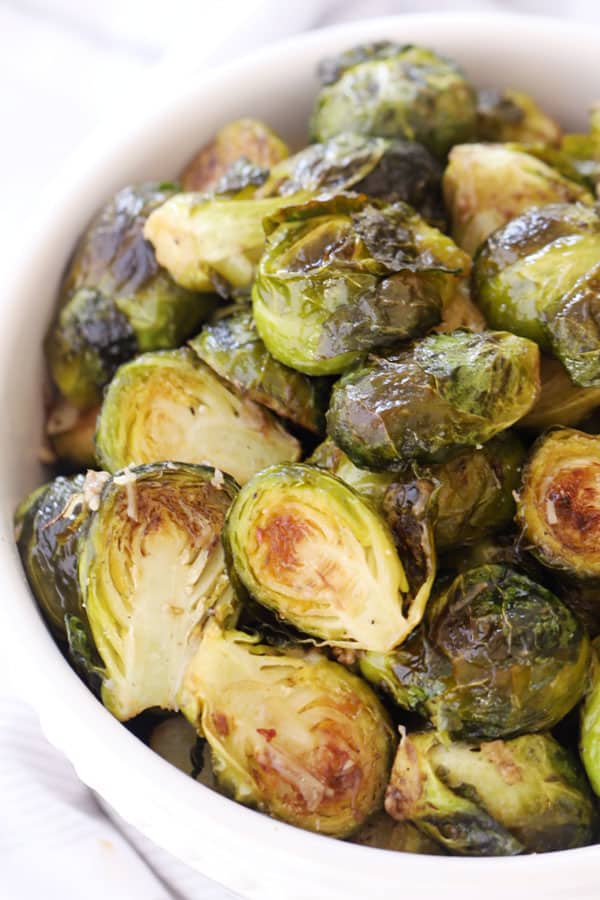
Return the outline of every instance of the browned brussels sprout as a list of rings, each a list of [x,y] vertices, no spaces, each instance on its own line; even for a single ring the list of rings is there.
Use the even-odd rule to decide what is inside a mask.
[[[82,474],[70,477],[59,477],[33,491],[18,507],[15,516],[15,527],[17,544],[28,580],[38,604],[55,633],[62,637],[67,637],[67,620],[70,615],[85,619],[77,577],[77,560],[79,539],[90,510],[84,500],[85,479]]]
[[[223,632],[209,627],[186,673],[180,701],[185,715],[203,734],[211,746],[214,773],[221,786],[238,801],[306,829],[343,838],[354,833],[382,804],[395,744],[390,721],[373,691],[359,678],[313,649],[307,652],[294,648],[285,651],[258,644],[256,639],[239,632]]]
[[[226,384],[189,349],[144,354],[121,367],[108,387],[98,420],[96,440],[98,457],[106,469],[113,472],[130,464],[141,464],[173,459],[185,462],[211,465],[233,476],[239,483],[243,483],[256,472],[274,463],[300,459],[300,445],[270,413]]]
[[[342,133],[323,143],[313,144],[275,166],[265,184],[257,193],[261,196],[279,195],[284,196],[306,190],[313,192],[338,192],[351,190],[392,203],[402,201],[412,205],[426,220],[440,228],[446,224],[441,195],[442,168],[439,163],[425,147],[413,141],[392,140],[349,133]]]
[[[144,238],[143,231],[148,215],[176,191],[174,186],[148,183],[122,189],[100,211],[87,228],[75,249],[60,290],[59,310],[46,338],[45,346],[52,376],[62,394],[75,405],[85,409],[101,402],[103,388],[119,365],[139,352],[175,347],[193,333],[214,307],[213,297],[200,297],[179,287],[158,264],[152,247]]]
[[[416,710],[430,719],[438,731],[459,739],[474,740],[508,737],[553,727],[579,702],[585,689],[590,659],[590,642],[582,625],[569,609],[550,591],[507,566],[487,565],[460,574],[428,609],[424,626],[392,653],[367,653],[360,662],[362,674],[374,683],[385,689],[401,707]]]
[[[568,134],[563,137],[561,148],[564,154],[570,159],[577,170],[595,186],[596,196],[600,197],[600,103],[595,103],[592,108],[590,114],[590,123],[589,132],[584,134]]]
[[[46,423],[46,432],[52,448],[58,460],[74,467],[81,468],[93,468],[96,464],[96,456],[94,439],[99,406],[82,411],[65,400],[59,400],[51,410]]]
[[[477,99],[477,136],[480,141],[504,143],[516,142],[558,146],[561,140],[561,130],[558,124],[537,105],[533,98],[523,92],[507,89],[501,91],[486,89],[478,92]]]
[[[524,472],[523,484],[518,503],[518,520],[524,530],[524,537],[534,554],[547,566],[559,569],[580,579],[600,578],[600,437],[565,428],[550,431],[538,440]]]
[[[555,358],[542,354],[540,371],[541,379],[541,392],[538,400],[529,413],[519,421],[519,428],[540,432],[553,425],[571,426],[579,424],[595,409],[600,405],[600,385],[588,388],[580,387],[572,382],[563,365]]]
[[[412,470],[398,475],[396,482],[388,487],[383,500],[383,511],[394,532],[395,521],[404,515],[409,515],[416,504],[422,503],[432,524],[436,550],[442,552],[474,542],[490,532],[498,531],[510,524],[515,512],[514,493],[520,484],[521,467],[525,458],[525,450],[518,438],[509,432],[503,432],[480,448],[466,450],[447,462],[427,467],[413,466]]]
[[[280,363],[269,353],[257,332],[251,313],[243,311],[204,326],[200,334],[188,342],[196,354],[219,375],[251,399],[312,432],[319,433],[324,429],[324,418],[329,392],[329,382],[323,379],[312,379]]]
[[[459,331],[449,334],[436,334],[415,343],[412,348],[384,358],[376,358],[351,371],[335,385],[327,418],[329,434],[358,467],[400,471],[412,460],[427,462],[445,461],[467,448],[482,444],[520,419],[533,405],[539,393],[539,352],[535,344],[506,332],[484,332],[479,334]]]
[[[443,157],[452,145],[470,140],[476,132],[476,94],[456,65],[425,48],[382,41],[358,46],[333,59],[324,60],[318,69],[322,87],[317,98],[310,124],[311,140],[323,141],[345,131],[390,138],[401,138],[418,141],[430,149],[436,156]]]
[[[550,165],[525,150],[500,144],[467,144],[453,147],[443,178],[443,188],[445,201],[452,225],[451,234],[458,245],[472,255],[491,233],[530,208],[552,203],[582,201],[591,203],[593,198],[586,188],[566,177]]]
[[[120,720],[127,720],[152,707],[178,710],[178,691],[207,621],[212,618],[225,624],[235,623],[236,603],[225,569],[224,554],[220,538],[226,514],[237,489],[229,477],[216,478],[214,468],[167,462],[125,470],[108,481],[99,499],[98,509],[92,517],[79,554],[79,583],[91,630],[105,669],[102,691],[103,704]]]
[[[214,189],[235,163],[241,160],[267,170],[288,156],[288,148],[281,138],[261,121],[250,118],[242,118],[226,124],[216,134],[212,140],[202,147],[181,173],[181,184],[184,191],[208,193]]]
[[[414,588],[395,548],[393,537],[385,523],[358,493],[328,472],[306,465],[272,467],[258,474],[242,489],[228,516],[224,539],[229,559],[237,577],[256,600],[302,631],[336,646],[366,649],[388,650],[401,643],[422,618],[435,572],[434,558],[425,562],[422,582]]]
[[[454,294],[459,277],[468,273],[471,261],[444,234],[430,227],[406,204],[387,205],[360,195],[341,195],[325,200],[315,200],[293,208],[288,207],[264,222],[268,237],[266,249],[258,267],[253,293],[253,311],[257,329],[268,350],[281,362],[307,374],[322,375],[340,373],[367,350],[424,334],[440,321],[444,305]]]
[[[473,272],[474,295],[492,327],[505,328],[536,341],[543,350],[551,351],[563,364],[574,383],[586,387],[600,385],[600,329],[597,322],[600,312],[600,215],[596,209],[581,205],[554,204],[526,212],[490,236],[477,255]]]
[[[547,734],[526,735],[507,741],[498,740],[481,744],[449,743],[433,732],[408,735],[401,740],[386,797],[386,808],[389,814],[401,822],[410,822],[453,854],[472,856],[510,856],[528,852],[536,853],[580,847],[592,842],[597,818],[592,797],[584,777],[576,763],[557,741]]]

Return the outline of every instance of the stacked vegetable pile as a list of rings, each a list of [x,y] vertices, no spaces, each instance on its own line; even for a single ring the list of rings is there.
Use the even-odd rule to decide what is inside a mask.
[[[589,135],[566,135],[530,98],[515,91],[477,93],[456,66],[426,49],[384,42],[355,48],[321,65],[322,85],[309,126],[313,143],[295,154],[265,125],[250,118],[227,124],[187,166],[178,183],[127,186],[105,205],[82,236],[67,267],[45,349],[55,395],[46,426],[58,477],[34,491],[16,511],[17,539],[27,575],[46,619],[74,666],[112,713],[186,771],[240,801],[297,826],[374,846],[423,853],[510,855],[583,846],[595,840],[600,783],[600,671],[592,641],[600,632],[600,294],[600,118],[593,113]]]

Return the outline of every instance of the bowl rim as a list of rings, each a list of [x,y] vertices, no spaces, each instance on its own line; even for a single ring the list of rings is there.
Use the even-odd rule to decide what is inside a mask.
[[[295,828],[245,807],[199,784],[191,790],[189,778],[149,749],[112,716],[89,691],[61,655],[35,606],[14,545],[6,536],[0,536],[0,557],[7,603],[0,605],[0,618],[3,622],[3,649],[23,689],[23,694],[37,710],[48,738],[77,763],[103,738],[106,765],[119,768],[125,779],[136,783],[140,791],[154,793],[158,782],[171,801],[196,820],[201,830],[210,819],[231,835],[240,835],[253,850],[309,861],[329,870],[375,865],[379,874],[390,882],[415,877],[432,864],[430,856],[387,851],[349,843]],[[509,33],[513,28],[567,39],[600,34],[598,27],[554,18],[490,13],[433,13],[387,16],[355,21],[307,32],[270,44],[229,63],[204,72],[181,73],[166,86],[160,85],[164,72],[159,68],[144,80],[143,90],[152,94],[152,103],[131,122],[126,120],[127,110],[119,111],[91,133],[71,155],[52,184],[43,192],[31,217],[33,223],[19,234],[21,250],[13,252],[3,277],[6,298],[29,293],[23,273],[35,266],[35,259],[60,223],[67,200],[73,203],[97,171],[107,170],[156,128],[175,116],[191,95],[242,74],[257,65],[269,65],[322,43],[324,38],[342,45],[368,33],[417,24],[447,22],[449,27],[474,32],[493,19],[495,28]],[[574,875],[584,860],[599,859],[600,847],[593,845],[573,850],[515,857],[470,858],[435,856],[438,877],[478,879],[490,875],[501,880],[510,873]],[[2,302],[10,326],[0,332],[0,360],[4,358],[20,303]],[[91,767],[80,766],[81,778],[95,788],[98,781]],[[44,657],[44,676],[41,680],[31,659]],[[3,522],[10,528],[11,511],[2,510]],[[75,733],[72,709],[77,709],[79,719]],[[176,103],[172,103],[175,88],[179,91]]]

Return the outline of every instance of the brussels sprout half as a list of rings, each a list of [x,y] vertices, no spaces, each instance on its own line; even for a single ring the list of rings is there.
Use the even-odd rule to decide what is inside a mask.
[[[478,92],[477,99],[477,135],[479,140],[489,142],[501,142],[540,143],[544,145],[559,146],[561,139],[561,130],[559,125],[537,105],[533,98],[523,92],[507,89],[501,91],[486,89]]]
[[[196,354],[219,375],[253,400],[312,432],[318,433],[324,430],[324,418],[329,392],[329,382],[322,379],[312,379],[278,362],[267,350],[259,336],[250,312],[239,312],[208,325],[189,343]]]
[[[175,347],[194,332],[213,309],[215,302],[213,298],[199,296],[181,288],[159,266],[152,248],[143,235],[144,224],[153,209],[160,206],[175,190],[174,186],[147,183],[122,189],[106,204],[92,221],[78,243],[61,285],[57,315],[46,337],[45,348],[52,376],[61,393],[76,406],[86,408],[101,402],[103,388],[119,365],[139,352]]]
[[[305,201],[310,196],[307,191],[284,197],[248,198],[241,196],[208,198],[205,194],[181,193],[166,201],[150,215],[144,229],[145,236],[153,245],[159,263],[166,268],[176,283],[191,291],[210,292],[215,291],[224,296],[249,289],[254,278],[255,268],[264,248],[265,238],[262,220],[283,207]]]
[[[289,152],[287,146],[277,134],[260,120],[249,118],[242,118],[226,124],[219,130],[211,141],[204,145],[187,165],[180,176],[183,190],[187,192],[211,192],[229,171],[232,165],[242,160],[268,170],[276,164],[287,157]]]
[[[33,491],[18,507],[15,514],[16,541],[27,577],[37,602],[55,633],[64,638],[67,636],[67,617],[74,616],[86,620],[77,579],[77,559],[79,539],[89,511],[84,499],[85,478],[82,474],[69,477],[59,477]]]
[[[255,325],[268,350],[282,363],[311,375],[325,375],[340,373],[366,351],[425,333],[440,321],[444,304],[454,294],[459,276],[469,274],[470,260],[447,237],[429,226],[406,204],[387,205],[360,195],[340,195],[330,199],[310,201],[303,205],[285,209],[264,222],[268,236],[266,249],[258,267],[252,294]]]
[[[525,538],[534,553],[544,565],[560,569],[579,578],[600,578],[600,438],[572,429],[556,429],[542,436],[536,444],[524,472],[523,484],[518,503],[518,520],[523,529]]]
[[[292,649],[285,652],[257,644],[255,639],[239,632],[222,632],[216,627],[207,630],[185,676],[181,697],[182,710],[211,745],[214,772],[220,785],[238,801],[309,830],[340,837],[348,836],[365,822],[372,813],[381,808],[395,744],[390,721],[375,694],[360,678],[313,650],[308,652]]]
[[[474,295],[491,326],[507,329],[536,341],[540,347],[558,357],[575,383],[586,387],[600,384],[600,330],[596,321],[600,307],[600,216],[597,210],[580,204],[552,204],[523,214],[490,236],[477,255],[473,272]]]
[[[317,97],[310,123],[311,140],[323,141],[345,131],[390,138],[403,138],[420,142],[438,156],[442,158],[453,144],[465,142],[474,137],[476,126],[476,97],[473,89],[457,66],[425,48],[388,42],[360,45],[332,60],[325,60],[319,68],[322,87]]]
[[[386,811],[397,820],[410,822],[453,854],[472,856],[510,856],[528,852],[545,852],[583,846],[593,841],[596,816],[592,796],[573,758],[548,734],[526,735],[507,741],[495,741],[479,744],[447,743],[434,732],[413,734],[402,739],[396,756],[386,797]]]
[[[438,730],[455,738],[474,740],[507,737],[554,727],[579,701],[585,689],[590,657],[590,643],[582,624],[555,595],[529,578],[504,565],[486,565],[460,574],[429,608],[424,627],[393,653],[368,653],[360,660],[361,672],[369,680],[387,690],[401,707],[416,710],[430,719]]]
[[[225,568],[224,555],[220,537],[227,511],[237,488],[225,475],[216,480],[213,468],[165,462],[123,470],[106,484],[79,553],[79,583],[93,636],[106,670],[101,692],[104,704],[120,720],[130,719],[149,707],[178,710],[177,696],[187,667],[199,643],[204,625],[211,618],[233,625],[237,608]]]
[[[228,516],[224,539],[229,558],[237,576],[256,600],[302,631],[335,646],[387,650],[399,644],[420,621],[431,589],[434,565],[430,565],[420,586],[413,593],[387,525],[357,492],[329,473],[306,465],[272,467],[258,474],[242,489]]]
[[[552,203],[582,201],[591,203],[593,198],[585,188],[564,176],[556,169],[527,152],[500,144],[465,144],[452,148],[443,178],[444,199],[452,225],[451,234],[458,245],[472,255],[491,233],[530,208]]]
[[[433,335],[415,343],[412,348],[384,358],[371,359],[339,380],[334,387],[327,419],[329,434],[357,466],[400,471],[411,461],[438,462],[450,459],[466,448],[482,444],[517,421],[529,411],[539,394],[539,352],[535,344],[509,333],[487,331],[479,334],[459,331],[454,333]]]
[[[439,163],[425,147],[413,141],[390,140],[347,132],[336,136],[325,142],[311,145],[273,167],[270,176],[257,193],[261,196],[279,195],[283,196],[306,190],[312,192],[337,192],[351,190],[392,203],[402,201],[411,205],[427,220],[438,227],[444,227],[445,221],[441,193],[442,168]]]
[[[188,349],[145,354],[123,366],[108,387],[98,421],[96,440],[98,456],[105,468],[113,472],[130,464],[140,464],[172,459],[190,463],[206,463],[230,474],[241,484],[256,472],[273,463],[298,460],[300,453],[299,442],[284,430],[270,413],[229,387]]]

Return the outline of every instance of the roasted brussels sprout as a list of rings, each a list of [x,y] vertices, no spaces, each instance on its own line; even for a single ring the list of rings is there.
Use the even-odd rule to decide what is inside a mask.
[[[554,204],[527,212],[493,234],[482,247],[476,258],[473,274],[475,296],[491,326],[505,328],[536,341],[543,350],[550,351],[561,361],[575,384],[587,387],[600,384],[600,331],[596,321],[600,308],[600,215],[597,210],[580,204]]]
[[[381,513],[384,498],[389,487],[394,484],[398,477],[395,473],[387,472],[379,472],[355,466],[349,458],[331,439],[327,439],[319,445],[307,461],[311,465],[327,470],[355,489],[360,494],[368,498],[376,509]]]
[[[418,590],[413,592],[389,531],[384,522],[358,493],[330,473],[306,465],[272,467],[258,474],[242,489],[228,516],[224,539],[228,555],[237,576],[256,600],[302,631],[336,646],[383,650],[391,649],[401,642],[420,621],[429,595],[433,574],[430,568]]]
[[[153,246],[159,263],[166,268],[177,284],[192,291],[207,292],[215,291],[224,296],[249,290],[252,283],[256,265],[264,249],[265,237],[262,220],[283,207],[305,201],[310,196],[306,190],[296,194],[284,197],[248,198],[241,196],[209,198],[202,194],[181,193],[168,200],[152,213],[145,224],[144,233]]]
[[[444,851],[441,846],[424,833],[420,831],[408,821],[398,821],[394,819],[384,811],[382,811],[369,820],[352,838],[352,842],[360,845],[399,852],[435,855],[442,855]]]
[[[335,385],[327,418],[329,434],[357,466],[401,471],[411,460],[434,462],[450,459],[464,449],[483,443],[521,418],[533,405],[539,393],[539,352],[535,344],[508,333],[487,331],[479,334],[460,331],[454,333],[432,335],[414,344],[412,348],[384,358],[373,359],[351,371]]]
[[[106,670],[101,692],[104,704],[120,721],[129,719],[149,708],[178,709],[177,697],[187,666],[200,640],[204,625],[211,617],[225,624],[234,624],[237,606],[225,569],[224,555],[220,538],[226,513],[237,490],[232,480],[207,467],[165,462],[123,470],[106,483],[79,553],[79,583],[93,636]]]
[[[250,118],[243,118],[228,123],[219,130],[212,140],[202,147],[185,168],[181,176],[182,189],[187,192],[211,192],[227,174],[233,164],[243,161],[268,170],[287,157],[289,152],[287,146],[279,136],[261,121]]]
[[[312,432],[319,433],[324,429],[324,418],[329,392],[329,382],[322,379],[312,379],[278,362],[267,350],[259,336],[250,312],[240,312],[204,326],[199,335],[189,342],[195,353],[219,375],[253,400]]]
[[[524,472],[523,485],[518,502],[518,520],[524,531],[524,537],[533,552],[544,564],[580,578],[600,578],[600,437],[567,428],[549,431],[538,440]]]
[[[191,463],[206,463],[226,472],[242,483],[265,466],[278,462],[298,460],[301,449],[297,441],[283,429],[271,414],[224,383],[188,349],[145,354],[121,367],[108,388],[98,420],[96,440],[98,457],[106,469],[113,472],[132,463],[141,464],[173,459]]]
[[[453,854],[472,856],[510,856],[528,852],[545,852],[584,846],[593,840],[596,817],[593,801],[585,780],[576,763],[557,741],[547,734],[525,735],[509,741],[500,740],[479,744],[447,743],[434,732],[407,735],[401,740],[386,795],[386,810],[397,820],[410,822]]]
[[[590,683],[581,712],[581,724],[580,751],[583,764],[590,782],[595,793],[600,796],[600,639],[594,640],[594,651]]]
[[[101,402],[103,388],[119,365],[139,352],[175,347],[194,332],[215,306],[214,298],[198,296],[176,285],[165,271],[160,269],[151,246],[143,237],[144,224],[150,213],[174,193],[174,186],[149,183],[134,187],[123,188],[93,219],[76,248],[61,287],[57,316],[46,337],[45,348],[52,376],[62,394],[76,406],[86,408]]]
[[[327,200],[313,200],[301,206],[285,209],[265,222],[268,239],[252,291],[253,311],[257,329],[268,350],[281,362],[307,374],[322,375],[340,373],[367,350],[424,334],[440,321],[444,303],[453,296],[459,276],[469,273],[470,261],[443,233],[431,228],[405,204],[386,205],[363,196],[340,195]]]
[[[595,185],[596,196],[600,197],[600,103],[595,103],[590,112],[590,123],[589,132],[585,134],[568,134],[564,136],[561,145],[562,151],[572,162],[578,171]]]
[[[400,516],[409,514],[419,501],[425,505],[426,513],[432,524],[436,549],[441,552],[471,543],[491,532],[498,531],[510,524],[515,512],[514,494],[520,483],[521,467],[525,458],[525,450],[518,438],[509,432],[503,432],[480,448],[466,450],[447,462],[427,467],[414,466],[411,471],[399,475],[396,482],[388,487],[383,500],[383,511],[394,532],[394,522]]]
[[[79,539],[90,509],[84,501],[85,478],[82,474],[70,477],[59,477],[33,491],[18,507],[15,516],[16,540],[26,574],[32,590],[41,609],[55,633],[65,639],[67,635],[67,617],[74,616],[85,619],[77,577],[77,559]]]
[[[590,643],[584,628],[572,613],[553,593],[507,566],[485,565],[458,576],[447,590],[438,595],[428,610],[424,626],[391,654],[368,653],[360,660],[361,671],[369,680],[387,690],[401,707],[416,710],[430,719],[438,730],[455,738],[474,740],[508,737],[553,727],[579,702],[585,689],[590,656]]]
[[[443,178],[443,193],[452,224],[451,234],[458,245],[471,255],[491,233],[531,207],[561,202],[592,202],[592,196],[584,187],[562,175],[558,170],[527,152],[499,144],[467,144],[453,147]]]
[[[316,651],[282,650],[256,644],[256,639],[242,633],[209,628],[186,672],[181,697],[183,712],[201,731],[211,746],[214,772],[221,786],[238,801],[257,808],[296,826],[343,838],[359,828],[381,806],[394,750],[394,738],[388,717],[372,690],[359,678]]]
[[[570,426],[580,424],[600,403],[600,385],[586,388],[575,385],[571,380],[563,365],[556,358],[541,354],[541,392],[537,402],[526,416],[518,422],[520,428],[540,432],[553,425]]]
[[[479,140],[489,142],[516,142],[558,146],[561,140],[561,130],[558,124],[539,107],[532,97],[522,92],[510,89],[498,90],[486,89],[478,92],[477,99],[477,136]]]
[[[427,220],[441,228],[445,223],[441,194],[442,169],[439,163],[425,147],[413,141],[400,141],[349,133],[343,133],[323,143],[310,145],[274,167],[269,178],[258,193],[263,196],[277,194],[283,196],[296,193],[302,190],[336,192],[351,190],[392,203],[400,201],[410,204]]]
[[[476,94],[457,66],[425,48],[382,41],[358,46],[333,59],[323,61],[319,67],[319,75],[322,85],[310,121],[311,140],[324,141],[344,131],[390,138],[402,138],[419,141],[437,156],[443,157],[452,145],[470,140],[476,132]]]
[[[50,411],[46,424],[46,434],[50,442],[52,449],[58,460],[76,468],[93,468],[96,464],[96,456],[94,438],[99,407],[97,406],[83,411],[64,400],[59,400]]]

